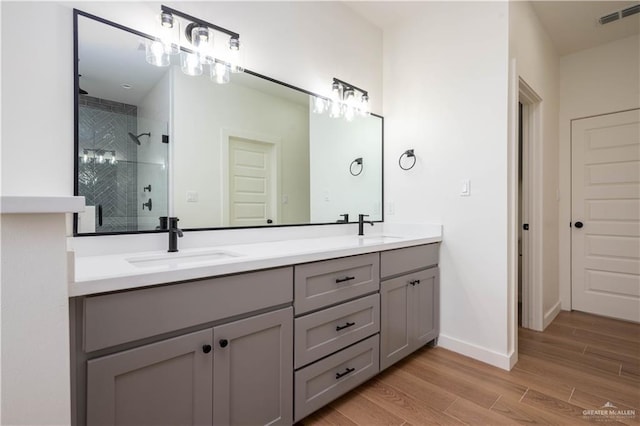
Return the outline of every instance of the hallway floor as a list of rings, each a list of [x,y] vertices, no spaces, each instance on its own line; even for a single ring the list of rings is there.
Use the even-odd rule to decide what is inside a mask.
[[[543,333],[519,329],[519,361],[510,373],[441,348],[425,347],[353,391],[303,420],[300,425],[407,425],[448,424],[497,425],[528,424],[575,424],[600,422],[624,424],[640,424],[640,325],[578,312],[563,311]]]

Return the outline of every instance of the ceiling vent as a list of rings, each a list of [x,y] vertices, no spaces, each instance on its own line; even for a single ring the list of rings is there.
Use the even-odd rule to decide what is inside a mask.
[[[637,4],[626,8],[619,11],[613,12],[606,15],[602,16],[597,21],[602,25],[610,23],[626,17],[634,15],[640,13],[640,4]]]
[[[619,12],[614,12],[603,16],[599,18],[598,22],[602,25],[610,23],[619,20],[620,18]]]
[[[639,4],[623,9],[620,11],[622,18],[630,16],[636,14],[640,13],[640,4]]]

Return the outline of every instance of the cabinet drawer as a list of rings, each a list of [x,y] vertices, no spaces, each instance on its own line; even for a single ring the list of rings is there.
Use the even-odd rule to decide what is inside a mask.
[[[302,369],[295,373],[295,421],[299,421],[311,413],[372,377],[379,371],[379,337],[377,334],[367,339],[318,362]]]
[[[368,254],[300,265],[295,267],[295,314],[300,314],[314,310],[368,293],[379,290],[379,253]]]
[[[144,338],[238,315],[291,302],[293,298],[292,291],[292,267],[275,269],[151,288],[84,298],[84,350],[88,352]]]
[[[378,293],[298,318],[295,321],[295,368],[299,368],[378,332],[380,328],[379,318],[380,308]]]
[[[430,244],[380,252],[380,267],[381,277],[387,277],[406,273],[438,264],[439,258],[439,243]]]

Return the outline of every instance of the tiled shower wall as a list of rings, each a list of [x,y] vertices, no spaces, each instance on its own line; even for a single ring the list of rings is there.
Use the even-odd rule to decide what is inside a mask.
[[[137,134],[137,110],[136,106],[79,94],[79,123],[78,194],[86,197],[86,205],[96,207],[96,232],[119,232],[134,231],[138,230],[137,207],[137,144],[130,139],[127,133]],[[101,164],[96,161],[83,162],[83,153],[84,149],[111,151],[116,151],[117,163],[112,165],[108,160]],[[99,206],[102,206],[102,226],[99,225]]]

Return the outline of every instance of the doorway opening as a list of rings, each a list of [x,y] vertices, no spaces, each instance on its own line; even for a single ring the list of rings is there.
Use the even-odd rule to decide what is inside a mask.
[[[542,224],[541,215],[541,177],[540,106],[542,100],[523,79],[519,79],[518,111],[518,200],[517,204],[518,212],[517,230],[518,240],[518,299],[518,326],[542,331],[543,327],[542,302],[542,287],[540,266],[541,228]]]

